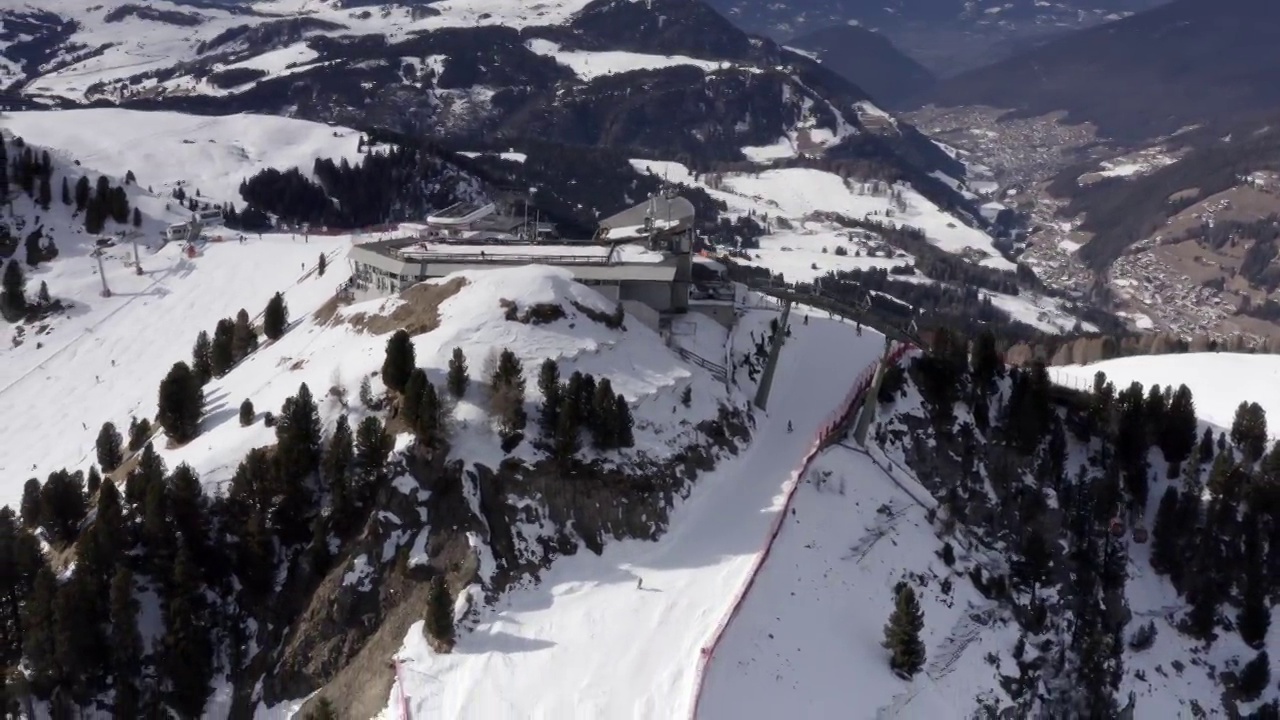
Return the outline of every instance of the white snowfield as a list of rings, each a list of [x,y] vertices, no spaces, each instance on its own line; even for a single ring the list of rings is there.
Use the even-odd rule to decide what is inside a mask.
[[[4,6],[4,10],[42,10],[80,21],[69,41],[91,49],[106,46],[101,53],[37,76],[26,88],[35,93],[84,100],[95,83],[113,84],[140,73],[164,69],[199,58],[199,45],[225,31],[243,25],[259,25],[285,18],[306,18],[337,23],[341,28],[323,32],[348,35],[376,34],[386,36],[389,42],[403,41],[414,32],[441,28],[498,25],[520,28],[529,26],[562,24],[588,4],[589,0],[549,0],[532,4],[516,0],[444,0],[431,5],[436,14],[413,17],[417,9],[408,4],[389,4],[367,14],[364,7],[349,7],[317,0],[248,0],[255,13],[236,13],[208,2],[197,6],[164,0],[139,3],[134,0],[105,0],[88,4],[82,0],[21,0]],[[287,52],[273,50],[217,68],[254,67],[277,73],[287,72],[290,63],[307,63],[312,57],[296,46]],[[143,5],[152,9],[184,13],[196,21],[194,25],[183,25],[128,15],[107,23],[105,17],[125,5]],[[207,82],[184,75],[164,83],[166,91],[218,95],[224,93]],[[18,79],[16,66],[0,61],[0,84],[7,85]],[[134,92],[153,90],[160,83],[151,78],[128,90]],[[234,42],[226,47],[240,47]]]
[[[1102,371],[1119,391],[1133,382],[1140,382],[1147,391],[1153,385],[1177,387],[1185,383],[1192,392],[1199,419],[1220,429],[1230,429],[1237,408],[1241,402],[1258,402],[1270,418],[1269,433],[1276,438],[1280,438],[1280,355],[1215,352],[1165,355],[1124,357],[1085,365],[1075,365],[1049,368],[1050,376],[1056,383],[1091,389],[1096,372]]]
[[[883,338],[867,329],[862,336],[824,315],[814,315],[806,326],[793,314],[792,337],[784,347],[768,413],[759,413],[754,439],[746,451],[695,481],[690,497],[674,509],[671,530],[657,542],[610,542],[599,557],[585,552],[558,559],[536,585],[510,592],[494,609],[483,611],[477,629],[461,633],[453,654],[437,655],[426,646],[420,622],[412,626],[398,655],[402,671],[381,718],[397,718],[406,704],[412,717],[487,718],[683,718],[689,715],[701,650],[724,615],[764,544],[770,524],[818,430],[842,401],[856,378],[883,348]],[[775,313],[750,311],[732,338],[736,354],[749,351]]]
[[[589,81],[597,77],[643,70],[660,69],[684,65],[696,67],[708,72],[732,67],[732,63],[705,60],[684,56],[664,56],[622,51],[578,51],[562,49],[559,44],[543,39],[535,39],[525,42],[526,46],[535,53],[553,58],[559,64],[569,68],[582,80]]]
[[[5,113],[0,126],[31,143],[53,149],[65,166],[78,159],[84,169],[121,179],[132,169],[139,185],[162,196],[179,183],[190,196],[200,189],[202,198],[217,204],[231,202],[241,207],[240,182],[268,167],[283,171],[296,167],[309,177],[316,157],[359,163],[357,148],[359,133],[351,129],[269,115],[239,114],[223,116],[201,116],[165,111],[148,112],[113,108]],[[182,211],[173,200],[173,211]]]
[[[1010,271],[1014,267],[993,248],[991,238],[982,231],[966,226],[905,184],[893,186],[906,204],[906,212],[897,211],[890,196],[874,193],[870,187],[856,181],[847,182],[837,174],[810,168],[777,168],[744,173],[716,173],[717,184],[706,173],[695,177],[684,164],[666,161],[633,159],[631,166],[677,183],[698,187],[727,204],[729,217],[749,215],[788,220],[792,229],[778,229],[760,239],[761,248],[750,253],[761,256],[754,263],[785,274],[789,281],[806,281],[835,269],[861,269],[909,264],[910,257],[868,257],[866,241],[849,241],[847,231],[832,223],[817,221],[814,214],[826,212],[914,227],[925,234],[929,242],[949,252],[975,251],[985,256],[981,264]],[[845,257],[833,254],[836,246],[843,246],[849,252]]]
[[[785,717],[801,720],[896,718],[960,718],[972,715],[977,694],[999,687],[999,669],[982,660],[986,653],[1008,651],[1017,639],[1016,626],[997,624],[993,605],[981,597],[964,573],[945,566],[939,555],[942,545],[925,516],[926,511],[863,454],[838,445],[817,457],[793,498],[794,517],[787,519],[753,588],[720,644],[708,673],[697,720]],[[924,583],[913,582],[925,619],[926,668],[910,682],[900,679],[889,670],[887,651],[881,647],[885,624],[893,609],[893,586],[910,575],[924,576]]]

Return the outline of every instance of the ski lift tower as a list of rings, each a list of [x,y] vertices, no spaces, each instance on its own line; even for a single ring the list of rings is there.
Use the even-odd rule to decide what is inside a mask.
[[[137,243],[138,238],[141,232],[135,229],[127,232],[126,236],[131,242],[133,251],[136,274],[140,276],[144,274],[140,261],[140,252]]]
[[[104,248],[96,248],[91,254],[98,262],[99,273],[102,284],[101,296],[105,298],[111,297],[111,292],[107,282],[103,260]]]

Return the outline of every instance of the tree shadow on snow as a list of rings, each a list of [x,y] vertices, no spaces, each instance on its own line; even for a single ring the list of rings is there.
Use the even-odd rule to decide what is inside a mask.
[[[458,645],[455,649],[455,654],[478,654],[491,653],[514,654],[533,652],[550,649],[557,644],[547,640],[532,638],[528,638],[500,631],[493,633],[483,633],[479,632],[468,634],[465,642]]]

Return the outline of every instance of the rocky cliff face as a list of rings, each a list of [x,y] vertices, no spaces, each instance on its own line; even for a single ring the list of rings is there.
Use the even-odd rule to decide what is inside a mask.
[[[308,695],[322,686],[342,717],[369,717],[384,707],[394,677],[388,662],[412,624],[425,616],[427,579],[443,574],[453,594],[478,607],[521,583],[537,582],[540,572],[558,557],[585,550],[599,554],[608,540],[634,538],[655,540],[665,532],[673,504],[687,495],[699,474],[713,469],[719,455],[734,453],[749,439],[750,418],[725,408],[717,419],[703,422],[697,429],[699,438],[670,459],[620,468],[596,464],[566,470],[549,461],[526,465],[514,459],[493,468],[449,459],[447,449],[432,453],[415,444],[404,453],[402,472],[378,491],[376,503],[358,537],[342,548],[322,577],[299,603],[299,612],[282,632],[278,649],[263,645],[260,675],[242,678],[238,686],[242,712],[251,712],[252,688],[261,681],[261,700],[269,705]]]

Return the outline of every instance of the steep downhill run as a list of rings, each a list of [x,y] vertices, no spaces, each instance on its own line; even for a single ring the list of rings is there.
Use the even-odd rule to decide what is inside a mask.
[[[1000,674],[1014,672],[981,659],[1010,649],[1017,640],[1017,630],[966,580],[965,569],[982,560],[957,547],[954,567],[941,560],[942,546],[923,507],[864,455],[839,444],[816,457],[792,501],[797,514],[787,521],[733,624],[729,626],[706,673],[698,720],[762,717],[876,719],[977,716],[984,694],[1006,701],[998,692]],[[899,580],[911,580],[924,613],[925,668],[910,681],[899,680],[889,668],[883,628],[893,608],[893,588]]]
[[[411,628],[399,653],[400,679],[381,718],[399,718],[406,705],[411,717],[676,718],[688,716],[700,653],[763,549],[771,523],[817,433],[842,402],[851,385],[883,349],[883,337],[868,330],[859,335],[848,325],[813,315],[805,325],[793,310],[792,336],[784,346],[767,413],[760,413],[753,443],[742,455],[699,479],[682,507],[675,509],[671,530],[659,542],[624,541],[607,545],[602,557],[586,554],[558,559],[537,586],[513,592],[472,632],[462,634],[452,655],[436,655],[426,646],[420,621]],[[749,347],[776,314],[752,310],[741,321],[735,339],[735,355]]]

